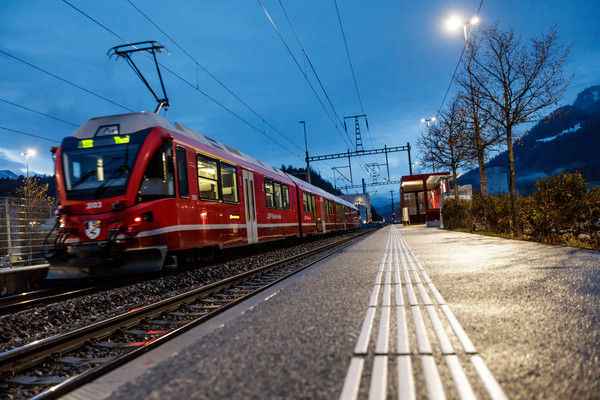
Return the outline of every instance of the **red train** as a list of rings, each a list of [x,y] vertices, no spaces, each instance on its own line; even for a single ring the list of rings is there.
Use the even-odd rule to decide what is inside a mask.
[[[354,230],[359,227],[358,210],[354,205],[217,141],[177,124],[173,126],[158,114],[143,112],[91,119],[80,127],[57,148],[53,148],[58,193],[60,204],[57,211],[58,227],[44,247],[50,266],[50,273],[56,276],[90,276],[154,270],[177,265],[178,260],[195,260],[210,257],[214,250],[336,231]]]

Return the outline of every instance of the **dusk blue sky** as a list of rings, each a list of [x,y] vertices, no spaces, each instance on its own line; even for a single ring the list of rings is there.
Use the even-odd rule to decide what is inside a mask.
[[[107,58],[109,48],[129,42],[155,40],[169,49],[158,56],[159,62],[174,73],[162,71],[171,106],[165,116],[172,123],[177,122],[278,167],[284,164],[304,167],[304,140],[301,120],[306,122],[310,156],[345,152],[354,146],[354,121],[348,121],[348,137],[337,119],[366,112],[370,130],[361,119],[362,142],[365,149],[413,145],[413,161],[418,159],[417,136],[427,128],[420,120],[435,115],[442,102],[464,45],[462,31],[448,32],[443,23],[453,13],[467,20],[477,13],[484,24],[498,21],[503,28],[513,27],[528,40],[557,25],[561,43],[572,45],[567,72],[575,77],[560,104],[571,104],[579,91],[600,82],[600,1],[594,0],[571,2],[548,0],[374,1],[336,0],[363,106],[359,102],[333,0],[281,1],[334,107],[334,113],[312,73],[278,0],[261,0],[302,69],[298,68],[257,0],[186,1],[122,0],[89,1],[77,0],[0,0],[0,168],[25,173],[25,157],[19,154],[33,148],[37,154],[29,160],[31,172],[53,174],[53,163],[49,150],[89,118],[156,108],[154,98],[124,61]],[[363,165],[386,162],[384,157],[355,159],[351,164],[355,185],[362,178],[372,181]],[[408,173],[407,154],[403,152],[389,155],[392,180]],[[327,179],[333,182],[333,167],[345,167],[345,159],[311,164]],[[147,58],[138,54],[135,59],[154,84],[155,71]],[[397,185],[372,188],[371,193],[388,198]],[[303,76],[304,71],[327,109],[326,113]],[[247,105],[240,102],[202,69],[207,70]],[[49,140],[31,137],[14,131],[43,137]],[[338,187],[347,184],[338,178]],[[23,108],[50,115],[54,119]],[[165,36],[153,23],[172,38]]]

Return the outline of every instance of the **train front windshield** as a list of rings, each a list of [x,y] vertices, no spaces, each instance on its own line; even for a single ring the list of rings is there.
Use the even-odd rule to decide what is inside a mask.
[[[149,132],[145,131],[132,134],[97,137],[89,139],[81,139],[69,137],[64,140],[62,146],[62,160],[64,181],[68,200],[93,200],[118,196],[125,194],[130,175],[141,145]]]

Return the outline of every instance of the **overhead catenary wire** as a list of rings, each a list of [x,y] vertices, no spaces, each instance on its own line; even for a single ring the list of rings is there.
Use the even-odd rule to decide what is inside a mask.
[[[72,82],[69,81],[57,75],[43,69],[7,52],[0,49],[0,53],[1,53],[33,68],[57,79],[61,81],[77,88],[85,92],[108,102],[119,107],[129,111],[134,112],[133,110],[127,107],[117,103],[92,91]]]
[[[350,67],[353,79],[354,84],[358,99],[362,114],[366,114],[364,109],[357,82],[353,66],[351,59],[343,26],[337,3],[337,0],[334,0],[336,11],[345,47],[346,52]]]
[[[212,97],[175,72],[168,68],[163,63],[157,62],[160,66],[194,89],[225,110],[246,124],[253,129],[262,134],[276,144],[293,155],[301,160],[303,160],[300,156],[289,149],[268,135],[267,135],[265,131],[260,129]],[[61,0],[65,3],[87,18],[124,42],[131,45],[131,43],[80,9],[71,4],[66,0]]]
[[[436,113],[436,116],[439,116],[444,105],[447,97],[454,81],[459,68],[466,50],[466,45],[462,49],[461,54],[458,61],[446,91],[441,104]],[[483,0],[481,1],[476,14],[476,18],[478,16],[483,4]],[[472,25],[467,36],[467,41],[471,34],[473,29]]]
[[[342,36],[347,56],[355,88],[362,114],[366,115],[358,86],[356,77],[348,46],[347,41],[342,22],[337,2],[337,0],[334,0],[334,2]],[[374,147],[372,139],[368,125],[367,126],[367,133],[372,147]]]
[[[250,106],[205,67],[199,62],[174,39],[151,19],[138,7],[130,0],[127,0],[129,4],[133,7],[146,19],[162,33],[172,42],[189,58],[199,67],[229,93],[262,121],[290,143],[302,151],[303,149],[294,142],[286,135],[275,127],[259,114]]]
[[[0,129],[23,135],[53,142],[58,143],[60,143],[60,141],[53,139],[52,139],[38,135],[33,134],[21,131],[0,126]]]
[[[274,28],[285,47],[297,66],[301,71],[303,76],[309,85],[311,89],[317,98],[322,107],[340,135],[345,143],[349,145],[352,149],[352,141],[348,136],[349,142],[347,142],[338,125],[334,120],[321,99],[318,95],[314,87],[304,72],[297,59],[292,52],[284,38],[266,9],[260,0],[257,0],[260,6]]]
[[[79,125],[48,114],[38,111],[32,109],[15,103],[4,99],[0,98],[0,101],[31,112],[36,113],[61,122],[71,125],[75,127],[78,127]]]
[[[294,34],[300,46],[305,57],[306,61],[308,61],[309,65],[327,100],[340,125],[344,124],[343,123],[336,110],[328,94],[323,85],[321,80],[314,67],[292,23],[281,1],[281,0],[278,1]]]
[[[306,61],[308,61],[310,67],[318,82],[330,105],[335,115],[340,123],[340,125],[343,124],[332,103],[329,96],[322,83],[303,45],[295,28],[292,23],[290,18],[281,1],[281,0],[278,1],[288,22],[305,57]],[[364,160],[359,155],[358,159],[363,168],[367,169]],[[346,135],[352,144],[352,140],[349,135],[347,131],[345,130]],[[278,32],[279,34],[279,30],[273,25]],[[273,24],[274,24],[271,18],[269,18]],[[355,151],[359,149],[355,147]],[[289,52],[289,47],[286,45]],[[263,10],[267,11],[263,7]],[[280,36],[283,40],[281,34]],[[295,59],[293,55],[291,56]],[[304,75],[306,79],[306,75],[304,74]]]
[[[366,115],[360,94],[357,82],[356,76],[351,58],[343,25],[337,2],[337,0],[334,0],[334,3],[339,24],[345,48],[346,53],[348,60],[355,88],[362,114]],[[372,137],[367,123],[366,127],[367,129],[367,134],[372,148],[375,147],[373,143]]]

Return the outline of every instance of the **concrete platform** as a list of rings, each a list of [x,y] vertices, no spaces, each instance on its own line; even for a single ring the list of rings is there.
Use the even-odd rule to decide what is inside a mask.
[[[38,287],[44,280],[48,272],[48,264],[42,264],[44,265],[8,268],[0,268],[0,295],[8,295],[32,290]]]
[[[593,398],[598,388],[599,301],[600,253],[449,232],[431,228],[390,226],[376,232],[333,257],[327,259],[241,305],[227,311],[203,326],[193,330],[63,398],[70,399],[166,399],[279,398],[342,399],[365,398],[496,399],[515,398]],[[553,269],[557,265],[577,267],[576,279],[569,269]]]

